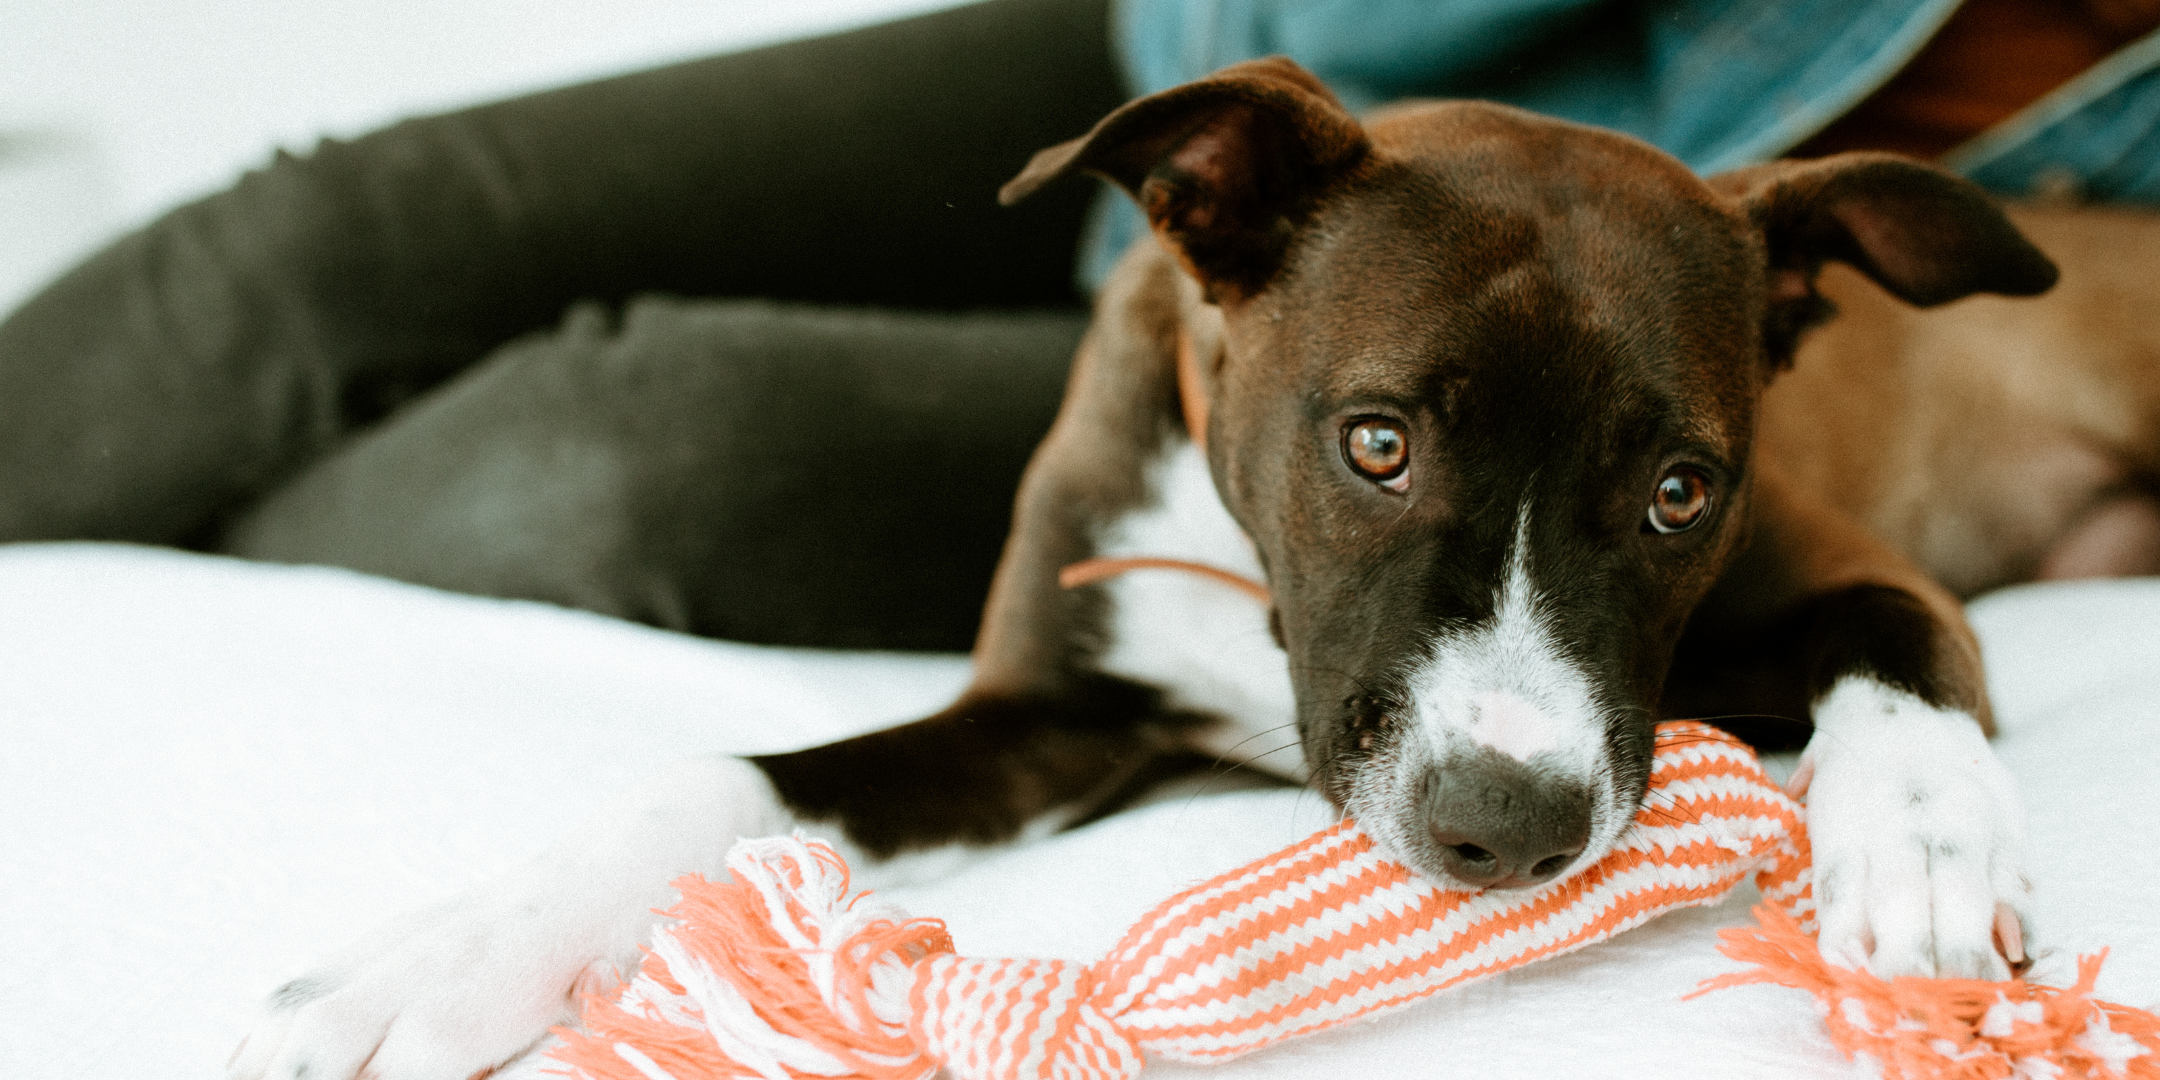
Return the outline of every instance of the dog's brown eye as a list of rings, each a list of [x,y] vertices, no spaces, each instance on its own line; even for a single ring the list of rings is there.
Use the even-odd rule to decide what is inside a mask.
[[[1658,481],[1647,515],[1649,525],[1659,533],[1668,534],[1681,532],[1693,527],[1704,519],[1710,503],[1710,484],[1698,470],[1684,466],[1671,469]]]
[[[1344,436],[1344,456],[1351,467],[1365,477],[1397,490],[1407,487],[1407,437],[1402,427],[1394,421],[1374,418],[1357,421],[1346,429]]]

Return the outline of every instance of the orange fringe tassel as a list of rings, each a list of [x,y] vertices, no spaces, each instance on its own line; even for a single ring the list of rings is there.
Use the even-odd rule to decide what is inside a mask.
[[[1789,915],[1766,903],[1753,909],[1760,926],[1722,929],[1719,950],[1730,958],[1756,965],[1753,969],[1707,980],[1688,997],[1744,984],[1771,983],[1808,991],[1821,1003],[1831,1038],[1850,1058],[1864,1055],[1877,1065],[1884,1080],[2005,1080],[2012,1077],[2057,1077],[2064,1080],[2160,1080],[2160,1018],[2149,1012],[2090,998],[2106,952],[2079,957],[2077,982],[2066,990],[2026,982],[1902,977],[1889,980],[1832,965],[1822,958],[1815,942]]]
[[[773,1030],[799,1039],[843,1063],[847,1077],[865,1080],[920,1080],[936,1069],[903,1027],[894,1031],[877,1022],[867,996],[873,962],[890,955],[907,964],[954,948],[941,919],[876,920],[832,950],[832,983],[840,992],[845,1011],[863,1022],[851,1026],[818,993],[804,953],[788,943],[774,923],[784,918],[812,938],[820,928],[790,893],[785,913],[773,913],[756,888],[735,880],[715,882],[690,874],[672,883],[681,893],[680,903],[657,914],[675,921],[673,936],[696,945],[694,957],[737,986],[761,989],[747,1004]],[[584,997],[581,1029],[555,1028],[563,1044],[549,1054],[595,1080],[652,1080],[652,1074],[616,1048],[627,1044],[666,1074],[680,1080],[756,1076],[760,1071],[721,1050],[696,1005],[677,1003],[678,1015],[672,1019],[632,987]],[[662,957],[647,947],[637,976],[678,999],[687,993]],[[840,876],[840,894],[848,893],[846,863],[820,845],[810,850]],[[790,1077],[809,1080],[833,1075],[782,1066]],[[788,883],[792,889],[803,886],[799,872]]]

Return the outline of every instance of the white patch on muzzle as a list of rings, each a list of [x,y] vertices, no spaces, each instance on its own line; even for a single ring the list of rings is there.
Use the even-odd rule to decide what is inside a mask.
[[[1537,756],[1587,778],[1597,770],[1604,757],[1604,726],[1585,671],[1568,659],[1555,641],[1527,562],[1527,508],[1520,514],[1491,619],[1483,624],[1438,635],[1429,656],[1408,678],[1413,726],[1438,756],[1481,745],[1526,762]]]
[[[1576,866],[1586,865],[1609,848],[1630,816],[1617,811],[1605,738],[1606,722],[1587,673],[1560,649],[1530,570],[1527,536],[1528,506],[1519,515],[1490,621],[1437,634],[1428,656],[1407,677],[1408,725],[1390,769],[1406,800],[1412,800],[1426,770],[1485,747],[1536,767],[1559,780],[1572,779],[1592,792],[1592,827],[1589,850]]]

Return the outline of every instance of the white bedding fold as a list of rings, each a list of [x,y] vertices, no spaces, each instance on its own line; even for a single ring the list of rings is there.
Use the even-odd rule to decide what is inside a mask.
[[[773,751],[882,726],[938,707],[965,678],[960,658],[808,652],[704,642],[550,607],[455,596],[332,570],[262,566],[151,549],[78,544],[0,547],[0,1078],[216,1077],[261,996],[370,924],[473,884],[531,854],[607,796],[665,760],[699,751]],[[2005,730],[1998,746],[2031,806],[2040,974],[2060,982],[2077,952],[2112,947],[2101,996],[2150,1008],[2160,998],[2160,579],[2012,589],[1974,605]],[[1753,987],[1682,1003],[1682,992],[1732,966],[1713,950],[1715,929],[1747,918],[1739,900],[1676,915],[1582,952],[1445,995],[1395,1016],[1302,1040],[1222,1067],[1156,1065],[1149,1075],[1244,1078],[1346,1075],[1521,1077],[1818,1077],[1847,1075],[1803,994]],[[886,892],[916,913],[946,917],[965,954],[1090,957],[1109,947],[1130,920],[1180,885],[1267,853],[1326,821],[1326,807],[1308,792],[1217,793],[1169,800]]]

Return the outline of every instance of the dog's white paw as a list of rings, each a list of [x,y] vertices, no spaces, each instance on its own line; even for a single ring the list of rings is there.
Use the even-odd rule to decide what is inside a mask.
[[[229,1065],[230,1080],[468,1080],[520,1055],[556,1025],[570,1022],[583,993],[601,991],[636,965],[658,909],[676,900],[670,881],[687,872],[721,875],[725,853],[737,837],[784,833],[792,824],[762,772],[741,758],[705,758],[667,766],[542,856],[461,899],[407,916],[367,936],[337,959],[277,990]]]
[[[1910,975],[2002,979],[2011,972],[1996,943],[2000,924],[2003,948],[2022,961],[2022,930],[2030,887],[2024,872],[2024,812],[2013,781],[1987,744],[1975,719],[1961,712],[1934,708],[1912,695],[1859,676],[1843,679],[1814,708],[1816,728],[1795,779],[1806,786],[1808,832],[1813,853],[1820,947],[1827,960],[1884,977]]]
[[[369,936],[334,961],[277,989],[228,1067],[231,1080],[434,1080],[465,1080],[510,1060],[532,1046],[551,1026],[573,1021],[578,996],[611,985],[618,967],[635,965],[637,954],[618,955],[638,931],[605,925],[621,916],[593,910],[576,897],[540,896],[536,890],[497,886],[484,897],[476,895],[408,916]]]

